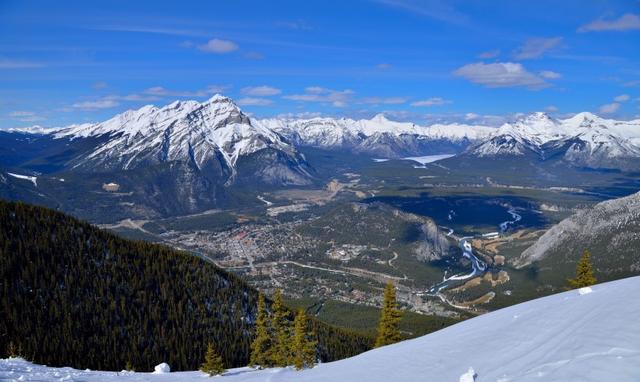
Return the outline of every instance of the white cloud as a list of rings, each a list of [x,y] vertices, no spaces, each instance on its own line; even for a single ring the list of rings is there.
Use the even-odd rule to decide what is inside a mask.
[[[557,79],[562,77],[562,75],[556,72],[550,71],[546,70],[548,71],[543,71],[539,72],[539,74],[542,78],[549,79]]]
[[[613,103],[603,105],[599,108],[599,112],[603,114],[608,114],[615,113],[620,107],[620,103],[615,102]]]
[[[305,88],[305,93],[301,94],[287,95],[282,97],[282,98],[295,101],[325,103],[330,104],[336,107],[343,107],[347,105],[354,93],[351,89],[340,90],[342,91],[315,86]]]
[[[478,55],[478,58],[484,59],[488,59],[497,57],[499,56],[501,52],[499,49],[494,49],[496,50],[487,51],[483,52]]]
[[[87,110],[92,110],[112,108],[119,105],[119,103],[113,99],[109,98],[103,98],[98,100],[92,101],[88,101],[80,102],[72,104],[72,107],[76,109]]]
[[[32,122],[41,121],[45,119],[45,118],[38,116],[36,113],[28,111],[13,111],[8,114],[9,117],[23,122]]]
[[[622,85],[625,87],[634,87],[640,85],[640,80],[633,80],[631,81],[626,82]]]
[[[273,104],[273,101],[269,99],[264,98],[250,97],[243,97],[245,98],[240,98],[237,102],[239,105],[244,106],[267,106]]]
[[[580,27],[577,31],[581,32],[602,31],[617,31],[640,30],[640,16],[635,14],[627,13],[617,19],[609,20],[600,19]]]
[[[314,112],[304,111],[306,112],[292,113],[285,113],[279,114],[275,117],[285,119],[309,119],[321,117],[323,114],[320,112]]]
[[[474,83],[480,84],[490,88],[511,87],[524,87],[535,90],[550,86],[543,78],[526,70],[523,65],[517,63],[505,62],[491,63],[487,64],[480,62],[478,63],[468,64],[454,71],[454,75],[464,78]]]
[[[100,81],[93,84],[92,87],[97,90],[103,89],[108,87],[108,86],[107,82],[103,81]]]
[[[241,93],[251,96],[260,96],[258,97],[267,96],[271,96],[280,94],[281,90],[277,88],[268,86],[256,86],[254,87],[245,87],[241,89]]]
[[[621,94],[623,95],[616,96],[614,99],[614,101],[619,102],[625,102],[629,100],[630,98],[630,96],[626,94]]]
[[[231,41],[227,40],[217,39],[211,39],[205,44],[198,46],[198,49],[204,52],[219,54],[224,54],[232,52],[238,50],[239,46],[235,43]]]
[[[439,106],[452,103],[452,101],[444,99],[440,97],[434,97],[427,99],[414,102],[411,103],[411,106],[420,107],[424,107]]]
[[[519,60],[533,59],[542,57],[547,52],[556,48],[560,45],[562,41],[562,37],[555,37],[551,38],[533,38],[529,39],[521,46],[514,51],[514,59]]]
[[[554,105],[550,105],[545,108],[545,111],[550,113],[554,113],[559,111],[558,107],[557,107]]]
[[[194,91],[177,91],[168,89],[161,86],[156,86],[149,88],[145,89],[142,93],[153,96],[160,97],[204,97],[212,95],[217,93],[221,93],[227,89],[227,86],[217,85],[210,85],[205,89]]]
[[[392,65],[387,63],[381,63],[376,65],[376,68],[380,70],[387,70],[392,68]]]
[[[366,104],[402,104],[406,102],[407,102],[407,98],[403,97],[365,97],[367,98],[363,98],[360,102]]]

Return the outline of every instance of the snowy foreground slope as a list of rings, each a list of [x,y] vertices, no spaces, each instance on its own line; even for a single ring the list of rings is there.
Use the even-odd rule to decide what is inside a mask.
[[[311,370],[297,372],[287,369],[273,369],[258,371],[246,368],[231,370],[217,381],[241,382],[278,381],[288,382],[353,381],[381,382],[386,381],[474,381],[468,371],[471,366],[476,374],[475,381],[617,381],[640,381],[640,276],[594,286],[591,293],[581,294],[577,291],[571,291],[517,305],[481,316],[417,339],[374,350],[349,359],[321,365]],[[123,380],[134,381],[178,381],[209,380],[201,372],[187,372],[164,374],[81,371],[68,368],[48,368],[17,359],[0,360],[0,380],[27,380],[50,381],[64,380],[101,381]]]

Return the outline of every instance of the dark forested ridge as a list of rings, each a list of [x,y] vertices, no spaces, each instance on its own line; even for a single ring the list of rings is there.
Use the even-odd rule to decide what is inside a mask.
[[[125,239],[53,210],[12,202],[0,201],[0,356],[6,356],[5,350],[10,342],[20,347],[24,356],[38,363],[73,366],[79,368],[122,370],[128,362],[138,370],[151,370],[155,364],[166,361],[176,370],[195,370],[203,360],[208,342],[216,343],[227,367],[246,365],[249,359],[249,347],[252,337],[258,292],[240,279],[197,257],[159,245]],[[334,328],[321,322],[315,321],[321,359],[329,361],[351,356],[366,350],[372,345],[371,339]]]

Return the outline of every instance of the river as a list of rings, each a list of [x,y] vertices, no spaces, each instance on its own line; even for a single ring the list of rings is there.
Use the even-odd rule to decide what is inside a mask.
[[[454,230],[448,227],[441,228],[448,230],[447,236],[456,238],[463,252],[463,257],[469,259],[471,263],[472,269],[470,273],[460,273],[446,278],[446,270],[443,280],[429,289],[425,294],[444,298],[440,294],[441,291],[462,282],[484,274],[489,268],[488,264],[474,253],[470,240],[475,236],[465,236],[457,239],[454,234]],[[511,226],[522,220],[522,216],[518,214],[514,208],[511,206],[507,212],[511,215],[512,219],[499,224],[500,232],[505,232]]]

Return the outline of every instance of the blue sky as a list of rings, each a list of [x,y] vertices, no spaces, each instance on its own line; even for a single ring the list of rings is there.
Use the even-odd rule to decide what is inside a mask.
[[[498,121],[518,113],[545,110],[560,116],[585,110],[616,118],[640,117],[640,1],[428,1],[406,0],[280,1],[24,1],[0,0],[0,128],[34,125],[53,126],[106,119],[119,112],[147,104],[164,105],[176,99],[205,100],[217,91],[234,98],[248,114],[263,117],[282,115],[368,117],[383,111],[392,119],[417,121]]]

